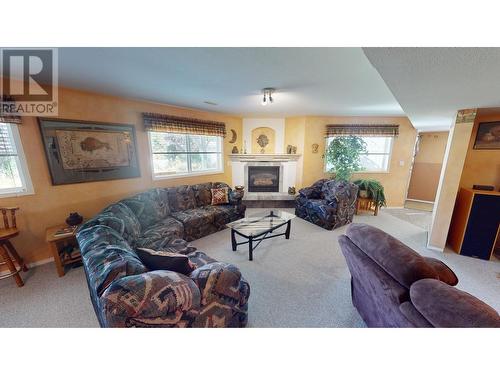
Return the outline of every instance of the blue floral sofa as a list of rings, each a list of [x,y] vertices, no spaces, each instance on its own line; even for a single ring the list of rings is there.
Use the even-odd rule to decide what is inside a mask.
[[[295,212],[297,216],[328,230],[334,229],[352,222],[356,206],[358,187],[353,183],[337,180],[322,179],[315,182],[312,186],[301,189],[295,201]]]
[[[76,236],[79,244],[92,302],[101,327],[244,327],[247,322],[247,304],[250,288],[238,269],[233,265],[217,261],[198,251],[187,242],[207,235],[225,228],[225,224],[245,216],[245,206],[241,203],[242,193],[232,190],[225,183],[208,183],[190,186],[186,185],[169,188],[155,188],[111,205],[81,227]],[[134,250],[139,247],[143,247],[187,255],[195,270],[187,275],[165,270],[149,271]],[[229,191],[229,204],[211,206],[211,188],[227,187]]]

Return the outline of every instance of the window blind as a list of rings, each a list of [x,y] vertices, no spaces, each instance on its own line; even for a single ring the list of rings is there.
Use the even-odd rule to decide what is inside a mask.
[[[225,137],[226,133],[225,127],[225,123],[213,121],[167,115],[151,113],[143,113],[143,117],[144,127],[146,131],[159,132],[165,132],[181,134],[187,134],[204,135]]]
[[[15,145],[13,141],[12,136],[10,129],[10,125],[5,123],[0,123],[0,156],[17,156],[17,151]]]
[[[10,107],[13,103],[15,106],[15,101],[10,97],[2,95],[1,97],[0,95],[0,123],[6,123],[21,124],[21,117],[17,115],[14,113],[6,112]]]
[[[395,137],[399,135],[399,125],[387,124],[331,124],[327,126],[325,137],[340,136],[346,136],[350,135],[357,136],[388,136]]]

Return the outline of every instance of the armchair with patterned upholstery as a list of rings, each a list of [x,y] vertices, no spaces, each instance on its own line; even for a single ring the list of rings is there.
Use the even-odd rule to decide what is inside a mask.
[[[301,189],[295,202],[296,206],[295,212],[297,216],[328,230],[334,229],[352,222],[353,217],[355,210],[357,197],[358,187],[351,182],[322,179],[313,184],[312,186]]]

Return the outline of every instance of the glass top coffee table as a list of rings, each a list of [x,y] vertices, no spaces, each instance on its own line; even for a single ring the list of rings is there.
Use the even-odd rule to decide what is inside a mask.
[[[253,215],[227,224],[231,231],[232,250],[236,251],[238,245],[247,244],[248,242],[249,256],[249,260],[253,261],[253,252],[262,240],[281,236],[285,236],[286,239],[290,239],[291,221],[296,216],[285,211],[275,210],[270,210],[262,213]],[[272,234],[282,226],[286,226],[285,232]],[[241,242],[237,242],[236,238],[236,234],[246,239],[246,241]]]

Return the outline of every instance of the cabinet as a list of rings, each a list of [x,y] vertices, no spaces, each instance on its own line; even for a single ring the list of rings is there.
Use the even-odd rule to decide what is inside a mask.
[[[453,250],[459,254],[469,256],[486,260],[490,259],[495,249],[495,245],[499,239],[500,219],[500,192],[495,192],[475,190],[462,188],[458,194],[448,237],[448,242]]]

